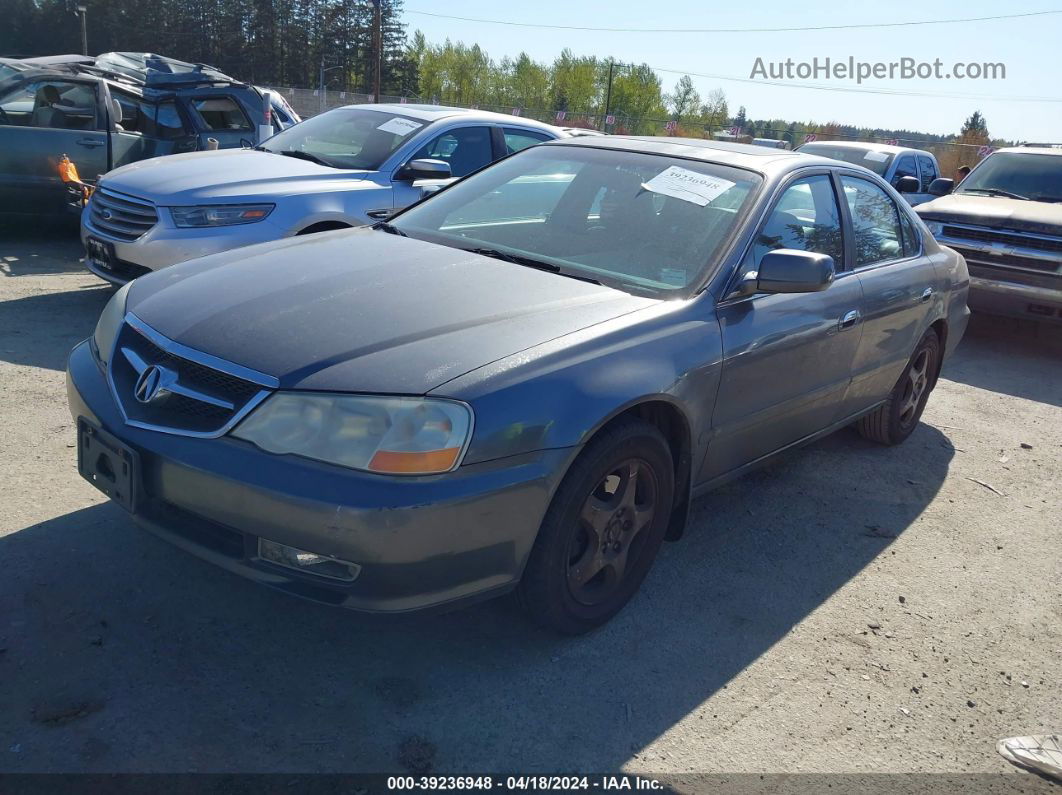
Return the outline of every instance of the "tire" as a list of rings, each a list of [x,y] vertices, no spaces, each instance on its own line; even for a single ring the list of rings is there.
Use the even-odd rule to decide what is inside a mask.
[[[935,385],[940,361],[940,341],[935,331],[929,329],[923,337],[885,403],[859,420],[857,426],[859,433],[866,438],[887,445],[901,444],[915,429],[924,410],[928,397]]]
[[[674,499],[674,463],[667,441],[654,425],[631,418],[604,430],[587,445],[567,472],[546,514],[516,594],[517,602],[533,622],[567,635],[583,634],[605,623],[624,607],[640,586],[656,555],[667,530]]]

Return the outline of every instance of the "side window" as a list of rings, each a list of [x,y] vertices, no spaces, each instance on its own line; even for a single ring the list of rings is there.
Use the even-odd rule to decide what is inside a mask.
[[[534,145],[551,139],[546,134],[538,132],[526,130],[510,128],[503,128],[504,137],[508,154],[511,154]]]
[[[921,249],[922,244],[919,231],[907,213],[901,210],[899,214],[901,223],[903,238],[903,253],[905,257],[912,257],[917,255]]]
[[[447,161],[450,165],[453,176],[462,177],[490,163],[493,159],[490,130],[488,127],[463,127],[442,134],[420,149],[411,159],[437,159]]]
[[[928,192],[930,184],[939,176],[937,167],[933,159],[921,154],[918,158],[921,174],[921,192],[925,193]]]
[[[112,87],[110,96],[118,102],[122,112],[122,118],[116,121],[120,126],[122,131],[141,134],[148,137],[169,140],[180,137],[186,133],[174,100],[167,100],[160,103],[149,102],[144,99]]]
[[[190,134],[190,131],[186,130],[185,125],[181,117],[174,99],[159,103],[154,109],[155,115],[154,121],[156,134],[159,138],[170,140]]]
[[[252,129],[250,122],[236,101],[229,96],[214,96],[216,97],[198,98],[191,100],[192,105],[206,126],[209,131],[243,131]]]
[[[838,271],[843,267],[843,236],[838,204],[831,180],[828,175],[819,175],[795,181],[787,187],[760,230],[754,242],[752,259],[743,270],[755,270],[764,254],[777,249],[793,249],[825,254],[833,257]]]
[[[96,91],[94,84],[56,80],[41,80],[24,84],[14,91],[0,98],[0,121],[12,125],[54,129],[97,130]]]
[[[918,177],[915,156],[908,154],[902,156],[898,159],[894,175],[891,182],[894,187],[898,184],[900,179],[905,176],[909,176]]]
[[[903,256],[903,248],[898,209],[892,199],[878,186],[861,178],[842,176],[842,182],[852,221],[855,249],[855,267],[861,267]]]

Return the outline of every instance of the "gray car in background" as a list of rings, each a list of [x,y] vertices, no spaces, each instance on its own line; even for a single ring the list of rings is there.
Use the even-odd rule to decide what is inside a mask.
[[[82,216],[82,235],[90,271],[115,284],[178,262],[268,240],[371,223],[415,202],[453,177],[462,177],[498,159],[532,145],[566,136],[562,130],[531,120],[487,112],[427,105],[384,104],[340,107],[281,132],[253,149],[198,153],[143,162],[107,173]]]
[[[284,240],[198,259],[128,283],[106,305],[93,337],[74,349],[68,363],[68,402],[77,425],[79,471],[154,533],[231,571],[305,598],[378,613],[445,607],[514,590],[531,618],[564,633],[584,632],[607,621],[635,594],[664,539],[681,536],[691,499],[786,450],[849,424],[884,445],[901,443],[914,431],[942,364],[965,332],[968,277],[962,257],[937,243],[895,191],[870,171],[831,160],[758,147],[679,139],[609,137],[577,137],[527,148],[373,227]]]
[[[827,157],[859,165],[873,171],[900,192],[908,203],[913,206],[932,200],[934,196],[929,192],[929,187],[941,174],[934,153],[924,150],[880,143],[848,141],[816,141],[801,145],[797,150],[803,153]]]

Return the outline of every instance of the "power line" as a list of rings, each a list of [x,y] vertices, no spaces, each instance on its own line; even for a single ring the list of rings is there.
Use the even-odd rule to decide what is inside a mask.
[[[1062,97],[1028,96],[999,96],[972,94],[930,92],[867,86],[863,87],[833,86],[810,83],[800,83],[766,80],[708,73],[704,73],[650,66],[653,71],[692,76],[718,80],[796,89],[803,89],[849,93],[859,93],[898,96],[961,99],[980,101],[1035,102],[1046,102],[1057,103],[1062,102]]]
[[[517,27],[577,31],[633,33],[657,33],[674,34],[695,33],[702,34],[725,33],[731,34],[750,33],[793,32],[887,28],[984,22],[1062,14],[1062,9],[965,18],[853,24],[755,28],[647,28],[601,27],[545,24],[460,16],[408,9],[403,13],[450,20]]]

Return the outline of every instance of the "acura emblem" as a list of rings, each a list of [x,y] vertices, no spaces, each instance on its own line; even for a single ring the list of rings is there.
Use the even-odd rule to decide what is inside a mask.
[[[139,375],[134,388],[134,396],[141,404],[147,404],[159,397],[168,394],[168,388],[176,379],[176,374],[160,365],[150,365]]]

